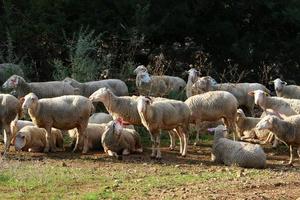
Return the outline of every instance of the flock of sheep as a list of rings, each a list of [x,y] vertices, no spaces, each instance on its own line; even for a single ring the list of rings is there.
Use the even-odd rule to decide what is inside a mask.
[[[63,134],[68,134],[73,140],[73,151],[80,150],[85,153],[92,149],[98,149],[103,148],[108,155],[118,157],[143,150],[139,133],[135,130],[133,125],[144,126],[150,134],[152,145],[151,157],[161,159],[160,142],[160,135],[162,130],[168,131],[171,142],[170,149],[175,149],[175,141],[178,136],[180,143],[180,154],[185,157],[188,152],[189,127],[194,125],[197,133],[195,143],[199,143],[199,134],[209,131],[214,133],[214,139],[212,149],[212,161],[229,165],[237,165],[243,167],[263,168],[266,164],[266,155],[260,144],[272,143],[275,148],[279,141],[289,146],[290,150],[290,166],[293,161],[293,147],[298,147],[297,152],[300,158],[300,86],[290,85],[279,79],[274,80],[275,91],[278,97],[269,96],[270,92],[264,85],[257,83],[218,83],[210,76],[201,77],[197,69],[190,69],[187,84],[182,78],[171,76],[155,76],[150,74],[145,66],[141,65],[134,70],[136,74],[136,85],[140,96],[128,96],[128,88],[123,81],[116,79],[110,79],[81,83],[71,78],[67,78],[62,81],[40,82],[27,83],[21,76],[13,75],[3,84],[3,88],[12,90],[11,94],[0,94],[0,131],[4,130],[5,149],[3,155],[4,157],[9,150],[10,144],[14,145],[16,150],[39,152],[55,152],[64,150],[63,139]],[[165,98],[171,92],[179,93],[186,89],[186,102]],[[94,102],[102,102],[109,114],[103,113],[95,113]],[[263,111],[261,118],[254,118],[254,104],[259,106]],[[28,113],[32,121],[20,120],[24,113]],[[227,138],[228,133],[233,133],[233,140]],[[245,108],[246,113],[252,117],[247,117],[240,107]]]

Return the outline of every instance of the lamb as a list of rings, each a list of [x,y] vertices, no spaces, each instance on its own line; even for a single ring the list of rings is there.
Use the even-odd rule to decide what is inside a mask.
[[[2,131],[4,128],[5,137],[3,138],[6,138],[5,147],[4,151],[3,156],[6,156],[6,154],[9,150],[11,142],[12,137],[11,136],[12,134],[10,129],[10,125],[13,120],[17,119],[22,116],[22,111],[20,103],[18,99],[13,96],[9,94],[0,94],[0,133],[4,132]]]
[[[185,102],[188,106],[191,112],[190,119],[190,123],[196,124],[197,133],[196,144],[199,140],[199,129],[203,121],[216,121],[223,118],[225,124],[231,131],[235,132],[235,122],[238,103],[235,97],[231,93],[224,91],[211,91],[203,94],[199,94],[188,98]],[[235,133],[234,135],[233,134],[235,140]]]
[[[236,98],[238,101],[239,106],[244,106],[251,115],[252,116],[254,116],[254,103],[253,98],[249,97],[248,93],[251,91],[256,90],[261,90],[265,92],[270,93],[270,92],[264,85],[257,83],[230,83],[216,84],[212,84],[211,78],[207,77],[203,77],[198,79],[198,81],[194,84],[192,88],[199,94],[210,91],[217,91],[215,90],[226,91],[232,93]]]
[[[51,127],[57,128],[63,130],[68,130],[73,128],[77,128],[78,132],[76,143],[73,151],[75,151],[79,142],[83,135],[84,140],[84,144],[83,153],[87,152],[86,151],[87,143],[87,139],[85,136],[85,130],[87,126],[89,117],[94,111],[95,109],[91,101],[85,97],[78,95],[68,95],[59,97],[39,99],[34,93],[28,93],[24,98],[24,102],[22,106],[23,109],[27,110],[34,124],[41,128],[45,128],[47,132],[46,137],[46,145],[43,152],[48,152],[50,149],[53,153],[58,150],[53,143],[51,132]]]
[[[164,76],[153,76],[148,73],[147,68],[143,65],[139,65],[133,72],[137,74],[136,79],[136,85],[139,91],[140,96],[141,95],[148,95],[156,97],[161,96],[165,96],[169,94],[171,92],[181,92],[186,86],[186,82],[182,79],[178,77],[172,76],[162,75]]]
[[[116,156],[117,158],[121,158],[120,155],[127,155],[131,153],[138,152],[143,152],[140,135],[134,130],[133,129],[129,129],[123,128],[121,119],[117,119],[116,121],[112,121],[107,124],[104,132],[101,139],[102,145],[106,153],[111,156]]]
[[[12,75],[3,85],[2,87],[6,89],[14,89],[17,97],[19,98],[24,96],[31,92],[36,94],[38,98],[48,98],[61,96],[66,95],[71,95],[78,94],[78,89],[73,87],[68,83],[60,81],[38,82],[34,82],[28,83],[20,76],[16,75]]]
[[[280,97],[269,97],[267,93],[261,90],[256,90],[249,92],[249,96],[254,96],[254,100],[255,104],[259,105],[264,111],[268,109],[273,112],[273,111],[288,116],[300,114],[300,100],[298,99],[288,99]]]
[[[293,147],[297,147],[297,153],[300,158],[300,115],[296,115],[288,117],[283,120],[279,118],[276,116],[271,115],[263,118],[256,126],[257,130],[267,129],[273,132],[279,139],[283,141],[288,145],[289,145],[290,153],[290,159],[288,164],[292,166],[293,160]]]
[[[182,156],[186,156],[187,150],[187,138],[189,126],[189,121],[190,111],[188,106],[183,102],[174,100],[154,101],[154,102],[149,98],[142,96],[140,96],[137,101],[137,107],[142,123],[149,132],[151,137],[152,145],[152,151],[151,158],[161,159],[160,144],[160,134],[161,130],[171,130],[175,129],[179,137],[180,141],[180,152]]]
[[[113,120],[112,116],[106,113],[94,113],[89,119],[89,123],[94,123],[99,124],[104,123],[108,123],[108,122]]]
[[[294,85],[286,85],[288,84],[284,81],[283,81],[278,78],[273,81],[275,90],[278,97],[281,97],[293,99],[300,99],[300,86]]]
[[[218,163],[224,164],[229,166],[232,165],[236,165],[240,167],[251,168],[265,168],[266,164],[266,155],[260,145],[243,142],[233,141],[226,138],[227,131],[223,125],[220,125],[215,128],[210,129],[211,132],[214,132],[214,139],[212,149],[212,161]]]
[[[124,96],[128,95],[128,88],[126,84],[122,81],[118,79],[110,79],[95,81],[93,81],[81,83],[71,78],[68,77],[63,80],[63,81],[68,83],[74,87],[77,88],[79,88],[80,94],[83,96],[88,97],[97,90],[104,87],[109,88],[115,95],[120,96]]]
[[[106,127],[106,123],[99,124],[93,123],[88,123],[88,125],[86,129],[86,135],[88,142],[86,149],[87,153],[90,150],[98,150],[103,148],[101,144],[101,138],[104,132]],[[76,142],[76,140],[78,133],[77,129],[70,129],[72,130],[68,130],[68,134],[70,137],[74,139],[72,145],[70,146],[74,147]],[[77,148],[79,149],[83,149],[84,145],[82,139],[79,143]]]
[[[46,137],[47,131],[43,128],[39,128],[35,126],[26,126],[21,129],[18,132],[16,136],[15,144],[15,148],[18,152],[19,151],[40,152],[42,152],[44,149],[46,145]],[[59,129],[52,128],[51,132],[54,145],[60,150],[62,151],[63,149],[63,138],[62,133]]]

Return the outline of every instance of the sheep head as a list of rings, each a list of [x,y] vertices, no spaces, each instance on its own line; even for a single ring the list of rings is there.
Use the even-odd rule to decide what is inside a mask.
[[[192,68],[186,72],[189,74],[188,79],[189,81],[190,79],[193,83],[196,82],[198,76],[202,75],[201,74],[199,71],[194,68]]]
[[[261,90],[254,90],[256,91],[252,91],[248,93],[248,95],[253,96],[254,96],[254,100],[255,104],[261,106],[263,108],[265,104],[266,100],[266,96],[269,96],[269,94]]]
[[[137,109],[139,113],[144,113],[146,111],[146,107],[152,103],[152,99],[150,97],[140,96],[137,100]]]
[[[24,97],[24,101],[22,105],[22,109],[25,110],[26,110],[33,107],[34,106],[38,103],[38,98],[34,93],[30,93],[28,94]]]
[[[78,89],[81,83],[77,81],[76,80],[69,77],[67,77],[62,81],[67,83],[74,87],[78,87]]]
[[[215,137],[227,137],[228,133],[228,132],[225,126],[223,125],[218,125],[217,127],[213,128],[208,128],[207,130],[215,135],[213,136]]]
[[[97,102],[101,101],[102,102],[106,100],[111,93],[111,91],[107,88],[101,88],[99,89],[92,94],[90,95],[89,99],[93,102]]]
[[[246,117],[244,111],[241,109],[237,109],[237,116],[240,117]]]
[[[260,130],[267,129],[271,129],[273,126],[273,122],[275,118],[277,118],[276,116],[272,115],[268,115],[266,116],[260,120],[258,124],[256,125],[256,129]]]
[[[147,73],[149,72],[139,72],[137,76],[141,77],[140,78],[140,83],[138,84],[142,85],[142,83],[149,83],[151,80],[151,78],[149,74]]]
[[[143,65],[139,65],[134,71],[135,74],[137,74],[141,72],[148,72],[147,68]]]
[[[282,91],[282,89],[283,89],[286,84],[287,86],[287,82],[283,81],[278,78],[273,81],[274,85],[274,89],[278,92]]]
[[[22,149],[26,144],[26,136],[24,132],[18,132],[16,136],[15,143],[15,150],[17,151],[21,151]]]
[[[12,75],[11,77],[7,79],[7,81],[1,86],[5,89],[7,89],[16,88],[18,85],[22,80],[22,78],[24,82],[24,79],[21,77],[17,75]]]

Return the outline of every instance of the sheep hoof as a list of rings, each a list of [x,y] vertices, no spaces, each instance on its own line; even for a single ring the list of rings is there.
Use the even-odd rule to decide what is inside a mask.
[[[176,149],[174,147],[170,146],[169,149],[170,151],[174,151]]]
[[[186,157],[186,154],[183,154],[180,156],[185,157]]]
[[[157,157],[155,155],[151,155],[150,157],[151,159],[155,159]]]
[[[136,150],[136,152],[141,153],[144,151],[142,150],[144,149],[140,148]]]
[[[194,146],[199,146],[200,145],[200,141],[196,141],[195,143],[194,141]]]
[[[124,149],[122,153],[122,155],[129,155],[130,153],[128,149]]]
[[[290,162],[285,166],[290,167],[294,167],[293,163],[290,163]]]

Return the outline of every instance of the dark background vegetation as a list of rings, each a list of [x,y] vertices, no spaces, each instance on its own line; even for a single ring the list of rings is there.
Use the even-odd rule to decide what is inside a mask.
[[[115,77],[129,80],[135,77],[131,71],[139,64],[149,65],[153,73],[164,73],[184,77],[183,72],[192,66],[200,69],[202,73],[211,75],[219,81],[241,81],[260,82],[266,85],[270,79],[280,77],[291,83],[296,83],[299,78],[300,28],[300,0],[294,0],[191,0],[185,1],[177,0],[38,0],[1,0],[0,9],[0,56],[1,62],[11,62],[23,65],[28,80],[35,81],[43,81],[63,78],[65,76],[71,76],[82,81],[93,80],[105,77]],[[109,69],[109,74],[102,73],[104,69]]]

